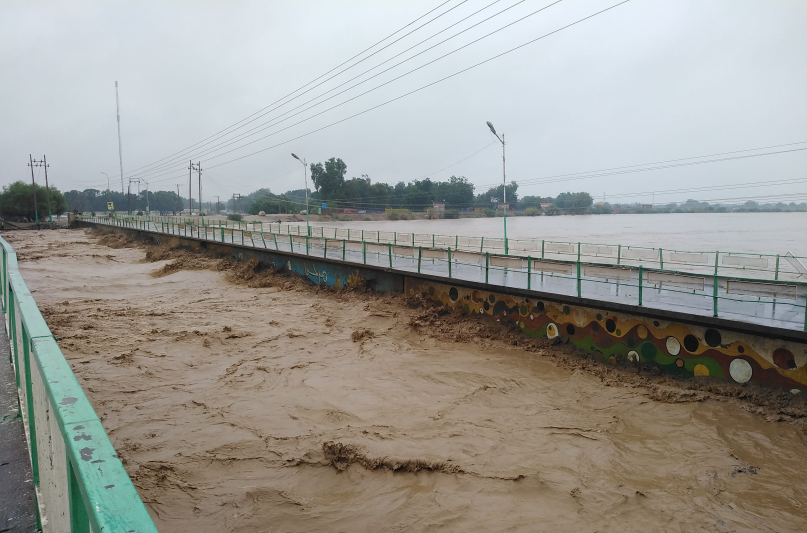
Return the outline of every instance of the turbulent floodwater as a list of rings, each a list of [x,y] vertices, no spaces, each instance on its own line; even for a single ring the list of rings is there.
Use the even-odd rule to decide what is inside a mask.
[[[602,215],[541,217],[510,217],[507,221],[509,239],[542,239],[559,241],[658,247],[688,251],[728,251],[784,255],[788,250],[799,256],[807,256],[807,213],[719,213],[711,214]],[[503,219],[478,218],[474,219],[354,222],[323,222],[316,225],[362,228],[375,230],[492,237],[501,237],[503,233]]]
[[[145,262],[143,249],[103,247],[79,231],[28,232],[13,234],[23,274],[148,507],[161,532],[344,531],[534,531],[707,532],[802,531],[807,520],[807,438],[795,425],[766,421],[735,400],[667,403],[651,399],[647,389],[628,387],[627,371],[610,370],[612,378],[604,380],[582,367],[559,366],[555,346],[526,352],[489,335],[501,327],[463,320],[442,329],[412,329],[421,311],[404,305],[402,299],[317,290],[297,278],[267,277],[252,287],[227,282],[226,273],[212,270],[217,260],[183,257],[171,268],[168,261]]]

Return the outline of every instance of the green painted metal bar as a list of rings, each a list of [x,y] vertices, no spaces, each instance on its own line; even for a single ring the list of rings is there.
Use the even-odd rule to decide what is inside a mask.
[[[452,264],[451,253],[451,249],[449,246],[447,251],[448,263],[448,277],[451,278],[452,276]]]
[[[713,280],[713,316],[718,316],[718,279],[719,257],[719,251],[715,251],[715,264]]]
[[[545,240],[542,239],[541,252],[541,259],[544,259],[545,257]]]
[[[643,301],[642,303],[643,297],[643,268],[641,263],[638,268],[638,272],[639,276],[638,281],[638,305],[642,307]]]
[[[34,485],[38,487],[40,484],[40,476],[38,464],[38,451],[37,430],[35,418],[33,390],[32,387],[32,369],[30,347],[28,334],[24,325],[22,326],[23,362],[26,379],[24,385],[26,392],[26,409],[28,421],[28,427],[30,438],[29,442],[32,465],[32,472]]]
[[[70,516],[71,533],[90,533],[91,531],[88,513],[83,501],[77,476],[70,461],[69,454],[65,457],[67,469],[68,489],[68,497]]]
[[[621,263],[621,245],[622,244],[618,245],[617,256],[617,265],[620,265]]]
[[[484,237],[485,236],[481,237],[480,248],[480,253],[483,253],[484,251]]]
[[[774,279],[777,280],[779,279],[779,275],[780,257],[778,253],[776,256],[775,271],[775,275]]]
[[[309,255],[309,237],[307,234],[305,237],[306,255]]]
[[[713,275],[713,316],[716,317],[718,316],[718,279],[717,275]]]
[[[489,280],[489,252],[485,252],[485,283],[487,284]]]
[[[393,258],[392,245],[388,243],[389,262],[389,266],[391,270],[393,267]]]
[[[346,257],[346,240],[343,239],[342,242],[342,260],[344,261]],[[348,233],[348,238],[349,236],[349,231]]]
[[[528,257],[527,276],[527,289],[531,291],[531,282],[532,274],[531,270],[532,264],[532,259],[529,255]]]
[[[417,271],[419,275],[421,271],[422,248],[420,245],[418,248],[418,252]]]
[[[579,258],[576,264],[577,266],[577,296],[581,298],[581,266]]]
[[[366,242],[363,241],[365,240],[362,240],[363,250],[362,249],[363,255],[363,264],[367,265],[366,264]],[[363,229],[362,232],[363,234]]]
[[[663,270],[664,268],[664,262],[662,249],[663,248],[659,247],[659,255],[660,269]]]

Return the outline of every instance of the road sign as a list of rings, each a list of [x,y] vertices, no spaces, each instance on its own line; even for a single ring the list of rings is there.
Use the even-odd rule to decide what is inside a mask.
[[[322,209],[326,209],[326,203],[322,203],[321,206]]]
[[[107,208],[109,211],[113,211],[114,210],[114,206],[113,202],[107,202]]]

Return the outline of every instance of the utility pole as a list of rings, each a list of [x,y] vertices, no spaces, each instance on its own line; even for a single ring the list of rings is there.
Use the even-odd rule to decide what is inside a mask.
[[[220,212],[220,196],[214,196],[217,198],[216,209],[216,214],[219,214]]]
[[[233,208],[235,209],[237,204],[238,208],[237,209],[238,214],[241,214],[241,201],[242,195],[238,193],[234,193],[233,196]],[[237,199],[237,203],[236,205],[236,201]]]
[[[195,168],[198,172],[198,181],[199,203],[199,214],[203,217],[202,212],[202,188],[201,175],[202,171],[201,166],[201,162],[198,162]]]
[[[189,161],[189,212],[189,216],[192,216],[192,171],[195,170],[195,166],[193,165],[192,161]]]
[[[130,216],[132,214],[131,209],[131,200],[130,196],[131,192],[131,184],[133,183],[137,183],[138,190],[136,198],[135,207],[137,207],[137,199],[139,199],[140,185],[140,179],[138,178],[130,178],[129,181],[129,196],[128,194],[129,202],[129,212]]]
[[[120,112],[119,105],[118,86],[118,82],[115,80],[116,96],[117,124],[118,135],[119,145],[119,160],[120,164],[121,186],[121,191],[123,195],[124,189],[123,167],[122,165],[122,147],[120,125]]]
[[[35,212],[35,221],[39,230],[38,213],[36,195],[34,171],[34,163],[31,154],[29,154],[29,165],[31,168],[32,175],[33,195],[34,204]]]
[[[49,224],[52,224],[52,214],[51,207],[49,199],[49,187],[47,174],[47,170],[48,166],[46,160],[46,156],[43,155],[43,160],[33,160],[32,162],[33,166],[44,167],[46,186],[46,202],[48,207],[49,219]]]
[[[181,184],[176,184],[177,190],[177,195],[179,200],[180,208],[180,213],[181,215],[182,207],[182,203],[181,199],[180,192],[179,188]]]

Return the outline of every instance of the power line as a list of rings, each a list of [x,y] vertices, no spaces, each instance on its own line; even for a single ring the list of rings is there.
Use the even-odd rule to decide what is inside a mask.
[[[311,135],[370,112],[412,95],[497,59],[583,22],[613,9],[630,1],[624,0],[618,3],[599,11],[531,40],[465,68],[430,83],[359,112],[321,127],[265,148],[232,159],[209,167],[214,168],[228,164],[269,150],[292,142]],[[289,126],[280,131],[291,128],[329,110],[326,110]],[[223,154],[213,157],[219,157]]]
[[[328,71],[263,108],[233,124],[194,144],[177,152],[155,162],[133,170],[133,172],[154,165],[159,162],[179,154],[232,128],[251,118],[306,87],[314,83],[368,51],[408,27],[427,16],[451,1],[447,0],[441,4],[402,27],[384,38]],[[464,0],[459,4],[443,13],[393,42],[396,42],[455,9],[469,0]]]
[[[264,131],[316,107],[369,81],[409,61],[512,8],[524,1],[515,4],[402,61],[374,75],[305,108],[290,115],[294,111],[311,103],[332,91],[354,80],[397,56],[393,57],[325,92],[245,132],[206,149],[200,153],[196,153],[193,157],[201,157],[237,143],[260,132]],[[308,120],[357,99],[407,76],[491,36],[531,17],[559,3],[564,0],[558,0],[543,7],[434,59],[370,89],[305,119]],[[275,135],[290,128],[284,128],[275,132],[246,143],[211,158],[227,154]],[[149,170],[140,174],[162,171],[173,163],[169,161]],[[411,47],[416,46],[432,38],[432,36]],[[285,114],[290,116],[281,119]]]
[[[596,172],[601,173],[589,175],[570,174],[523,180],[518,180],[519,185],[530,185],[559,182],[564,181],[573,181],[601,177],[664,169],[718,162],[740,159],[744,159],[786,153],[802,151],[807,150],[807,147],[756,154],[753,154],[690,162],[641,168],[629,169],[611,172],[605,171],[589,171],[589,173]],[[486,183],[480,187],[489,186]],[[711,157],[709,156],[700,156],[703,157]]]
[[[500,53],[432,82],[359,112],[355,113],[344,118],[268,147],[232,159],[207,168],[216,168],[272,149],[292,142],[332,127],[385,106],[419,92],[502,57],[583,22],[602,14],[626,3],[631,0],[625,0],[587,16]],[[334,108],[330,108],[282,129],[277,132],[285,130],[307,121]],[[172,176],[161,180],[153,180],[153,182],[168,181],[176,176]],[[164,176],[173,172],[166,172],[155,177]],[[214,157],[219,157],[225,154],[220,154]]]

